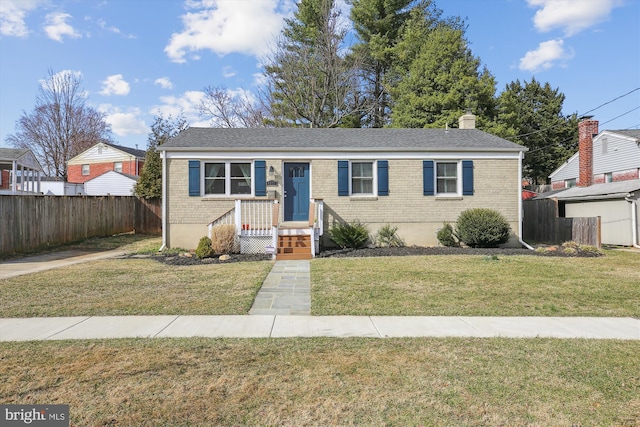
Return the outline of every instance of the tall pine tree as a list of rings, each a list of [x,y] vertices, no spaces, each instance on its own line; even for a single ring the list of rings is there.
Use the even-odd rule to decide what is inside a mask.
[[[525,82],[521,84],[519,80],[509,83],[498,98],[498,114],[494,133],[530,148],[525,155],[523,163],[523,174],[535,184],[545,184],[548,180],[548,176],[573,154],[577,149],[578,133],[577,126],[578,120],[575,114],[566,116],[561,113],[565,96],[558,88],[552,89],[548,82],[543,85],[533,78],[530,82]]]
[[[434,127],[457,126],[458,118],[467,110],[471,110],[478,118],[478,128],[493,119],[495,115],[495,78],[485,67],[480,71],[481,60],[473,55],[464,34],[464,29],[461,22],[453,23],[440,22],[432,28],[419,19],[411,21],[405,28],[402,40],[395,48],[400,51],[393,72],[396,83],[389,88],[394,100],[392,119],[392,127]]]

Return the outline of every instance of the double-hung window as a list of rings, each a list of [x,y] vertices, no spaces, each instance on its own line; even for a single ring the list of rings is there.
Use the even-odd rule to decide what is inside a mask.
[[[351,162],[351,195],[374,195],[374,176],[373,172],[374,168],[374,163],[370,161],[368,162]]]
[[[206,162],[204,165],[204,195],[211,195],[230,196],[239,195],[252,195],[252,164],[249,162]]]
[[[458,195],[459,193],[458,181],[459,171],[459,162],[436,162],[436,194],[441,195]]]
[[[82,174],[83,176],[87,176],[90,175],[90,165],[88,164],[83,164],[82,167]]]
[[[117,172],[122,173],[123,171],[123,166],[122,162],[114,162],[114,171]]]

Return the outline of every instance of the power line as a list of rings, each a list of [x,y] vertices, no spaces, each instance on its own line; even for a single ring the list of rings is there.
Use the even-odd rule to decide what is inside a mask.
[[[640,90],[640,87],[638,87],[626,93],[604,103],[584,113],[578,115],[578,117],[585,116],[585,115],[598,109],[613,102],[629,95],[639,90]],[[564,124],[565,123],[558,123],[554,125],[547,128],[540,129],[526,134],[517,135],[512,138],[518,138],[535,134],[547,131]],[[627,114],[626,112],[622,115]],[[621,116],[615,117],[617,118]],[[610,120],[616,120],[612,119]],[[609,122],[604,122],[607,123]]]
[[[542,150],[548,148],[553,145],[561,145],[567,142],[574,140],[574,138],[569,138],[569,139],[562,141],[558,143],[552,142],[548,145],[531,150],[526,152],[525,155],[528,154]],[[598,124],[601,125],[606,124],[634,111],[640,109],[640,106],[638,106],[607,121]]]

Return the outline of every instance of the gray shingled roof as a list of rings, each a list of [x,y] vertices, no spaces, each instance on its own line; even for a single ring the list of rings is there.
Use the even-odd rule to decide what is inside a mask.
[[[146,151],[137,149],[135,149],[123,146],[108,143],[105,145],[108,145],[115,148],[119,150],[140,158],[145,158],[146,154]]]
[[[6,148],[4,148],[0,147],[0,160],[17,160],[29,151],[28,149]]]
[[[612,130],[608,132],[610,132],[623,135],[629,137],[633,138],[640,139],[640,129],[636,129],[634,130],[628,129],[630,130]]]
[[[391,128],[375,129],[346,129],[340,128],[324,129],[276,128],[239,128],[241,129],[191,127],[172,138],[164,144],[158,147],[159,150],[174,151],[212,151],[219,150],[252,151],[256,150],[271,151],[290,150],[298,151],[323,150],[334,151],[510,151],[527,151],[526,147],[476,129],[395,129]]]
[[[536,198],[556,198],[563,201],[578,200],[601,199],[617,199],[622,198],[631,193],[640,190],[640,178],[634,180],[630,180],[607,183],[596,184],[586,187],[574,187],[554,193],[553,192],[545,193]]]

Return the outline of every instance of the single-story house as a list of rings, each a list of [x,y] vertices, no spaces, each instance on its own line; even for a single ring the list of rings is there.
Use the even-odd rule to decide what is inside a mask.
[[[107,195],[118,196],[133,196],[135,186],[139,177],[113,171],[109,171],[89,180],[84,183],[84,194],[91,196],[103,196]]]
[[[195,248],[200,238],[210,234],[210,228],[218,224],[230,223],[236,226],[242,252],[276,252],[279,258],[303,256],[310,257],[322,246],[331,246],[327,230],[336,222],[360,221],[374,234],[387,223],[398,227],[398,235],[409,245],[438,245],[437,232],[445,222],[455,222],[462,211],[472,208],[493,208],[503,214],[512,227],[513,235],[509,245],[520,245],[522,160],[526,148],[475,128],[475,116],[468,114],[460,118],[460,127],[453,129],[309,129],[291,128],[243,129],[189,128],[159,147],[163,161],[163,244],[167,247]]]

